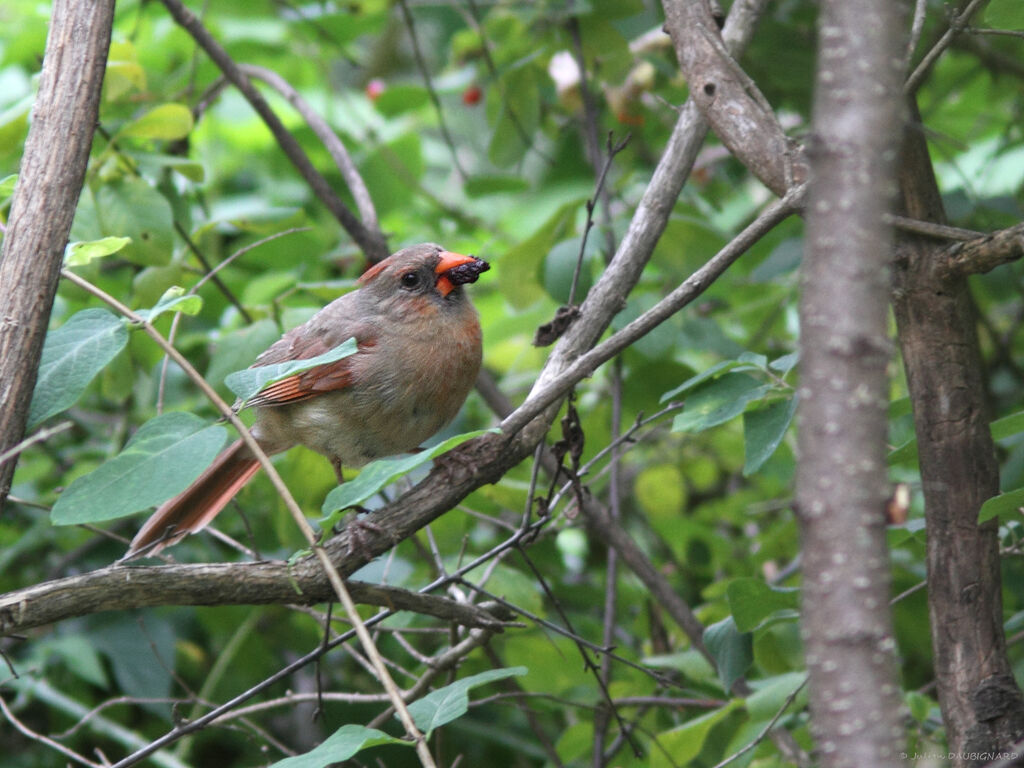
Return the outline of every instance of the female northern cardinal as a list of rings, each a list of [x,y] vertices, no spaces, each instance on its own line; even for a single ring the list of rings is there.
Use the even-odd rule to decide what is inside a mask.
[[[304,324],[290,331],[258,357],[253,367],[315,357],[354,337],[359,350],[347,358],[305,370],[268,386],[248,402],[258,412],[251,433],[266,453],[274,455],[300,443],[330,458],[342,483],[341,465],[359,467],[376,458],[412,450],[454,418],[474,384],[482,361],[481,332],[477,313],[460,286],[473,281],[490,266],[483,260],[446,251],[436,244],[421,244],[401,250],[367,270],[360,278],[360,288],[333,301]],[[241,440],[235,441],[187,490],[160,506],[135,536],[124,559],[154,553],[205,527],[256,472],[260,465]]]

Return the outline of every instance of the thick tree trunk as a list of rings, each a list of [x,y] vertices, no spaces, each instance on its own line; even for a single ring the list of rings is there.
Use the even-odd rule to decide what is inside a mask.
[[[82,2],[55,0],[38,91],[0,260],[0,454],[18,443],[22,438],[53,300],[56,293],[64,251],[84,178],[97,117],[114,13],[114,0]],[[9,492],[15,459],[0,465],[0,510]]]
[[[812,137],[808,150],[811,172],[801,299],[801,371],[797,507],[801,524],[804,574],[803,628],[813,729],[823,766],[892,766],[899,765],[901,700],[889,602],[890,576],[883,525],[888,478],[885,456],[890,346],[887,327],[888,261],[893,235],[882,219],[893,203],[894,169],[901,113],[902,4],[884,0],[831,0],[822,4]]]
[[[955,766],[983,765],[1024,735],[1024,704],[1009,663],[1003,629],[997,521],[977,525],[979,506],[999,490],[998,467],[990,432],[974,308],[965,277],[939,275],[944,242],[915,239],[901,243],[894,269],[893,302],[915,420],[927,520],[928,597],[938,694]],[[901,164],[900,183],[906,216],[945,224],[945,216],[923,135],[916,121],[907,132]]]

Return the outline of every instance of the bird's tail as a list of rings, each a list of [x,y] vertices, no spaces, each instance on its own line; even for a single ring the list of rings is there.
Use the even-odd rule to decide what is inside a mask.
[[[237,440],[220,454],[211,465],[183,492],[161,505],[146,522],[133,539],[123,561],[143,555],[154,555],[165,547],[175,544],[187,535],[199,531],[209,524],[257,471],[260,465],[241,440]]]

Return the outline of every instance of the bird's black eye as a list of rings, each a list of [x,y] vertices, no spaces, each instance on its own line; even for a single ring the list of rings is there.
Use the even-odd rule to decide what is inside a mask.
[[[420,282],[420,277],[418,273],[414,272],[408,272],[401,275],[400,280],[402,287],[409,289],[413,289],[419,286]]]

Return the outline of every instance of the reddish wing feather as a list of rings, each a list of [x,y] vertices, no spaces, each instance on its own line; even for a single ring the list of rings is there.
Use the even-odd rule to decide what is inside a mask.
[[[353,378],[352,365],[353,355],[334,362],[317,366],[271,384],[248,402],[249,406],[273,406],[297,402],[328,392],[342,389],[352,384]],[[376,345],[373,340],[365,340],[358,343],[357,355]],[[299,359],[306,359],[314,355],[303,354]]]

